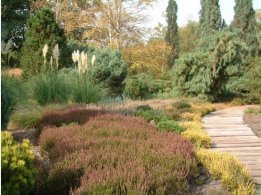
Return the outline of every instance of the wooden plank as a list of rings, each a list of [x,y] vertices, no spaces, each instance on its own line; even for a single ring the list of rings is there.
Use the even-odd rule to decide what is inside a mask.
[[[257,176],[261,177],[261,170],[254,170],[256,171],[251,171],[251,175],[254,177],[259,177]]]
[[[245,128],[247,127],[244,127],[240,128],[210,128],[212,129],[208,128],[206,130],[207,132],[211,132],[216,131],[216,132],[227,131],[247,131],[252,132],[252,130],[250,129]]]
[[[233,134],[242,136],[243,135],[253,135],[255,134],[251,131],[207,131],[207,133],[212,134],[221,134],[219,135],[225,134],[223,135]]]
[[[255,147],[244,147],[240,148],[236,147],[222,148],[215,148],[215,150],[224,150],[222,149],[229,151],[243,151],[241,152],[246,151],[257,151],[261,153],[261,147],[259,146]]]
[[[253,177],[254,183],[259,184],[261,184],[261,177]]]
[[[239,147],[237,148],[246,147],[261,147],[261,143],[257,142],[251,143],[246,143],[238,142],[236,143],[227,141],[227,143],[213,143],[212,146],[214,148],[227,148],[232,147],[234,148]]]
[[[245,165],[250,171],[253,170],[261,170],[261,164],[257,164],[253,165],[245,164]]]
[[[212,137],[221,137],[225,136],[223,137],[230,136],[245,136],[254,135],[254,134],[250,132],[249,133],[247,132],[242,133],[244,132],[222,132],[218,133],[220,132],[215,132],[213,133],[209,132],[208,134]]]
[[[261,140],[256,138],[253,136],[234,136],[235,137],[233,140],[233,136],[223,136],[225,137],[211,137],[212,141],[214,142],[223,143],[221,142],[231,141],[231,143],[243,142],[248,143],[260,143],[261,141]]]

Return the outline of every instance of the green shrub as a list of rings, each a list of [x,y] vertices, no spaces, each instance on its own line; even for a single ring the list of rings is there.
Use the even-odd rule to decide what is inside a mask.
[[[74,86],[73,87],[73,101],[77,103],[86,103],[86,104],[90,103],[94,103],[98,102],[101,98],[100,88],[92,83],[87,75],[82,75],[82,77],[78,77]]]
[[[21,83],[22,83],[22,80],[18,78],[5,76],[2,76],[1,79],[2,84],[1,87],[1,127],[2,129],[6,128],[9,118],[9,116],[15,105],[24,103],[25,101],[26,103],[26,95],[23,87]]]
[[[257,109],[253,108],[248,108],[246,111],[246,113],[257,114],[261,114],[261,108],[255,108]]]
[[[140,74],[133,76],[125,80],[125,85],[126,83],[125,90],[125,95],[132,99],[142,99],[153,96],[156,96],[157,93],[164,91],[164,89],[170,86],[170,82],[168,81],[156,79],[150,74],[140,73]]]
[[[185,130],[184,129],[184,128],[179,125],[179,123],[172,120],[162,120],[158,122],[157,125],[157,129],[161,131],[175,132],[179,133]]]
[[[127,75],[127,66],[123,60],[122,61],[120,52],[111,50],[109,49],[96,49],[92,52],[88,52],[89,57],[90,56],[95,55],[96,57],[96,61],[94,65],[90,67],[90,76],[94,83],[100,85],[104,91],[106,95],[114,97],[117,96],[122,95],[122,93],[124,88],[124,84],[123,82]]]
[[[180,101],[173,103],[173,106],[177,108],[178,109],[187,109],[191,108],[191,104],[183,100],[184,101]]]
[[[53,72],[49,72],[47,73],[38,75],[34,77],[30,80],[30,86],[32,90],[32,95],[35,100],[41,105],[45,105],[51,103],[61,103],[68,102],[68,101],[70,97],[71,89],[70,85],[72,81],[69,80],[66,74]]]
[[[22,144],[19,144],[14,141],[11,133],[5,132],[1,132],[2,139],[1,162],[1,181],[2,179],[1,188],[2,194],[8,195],[9,194],[27,194],[33,189],[35,181],[34,180],[35,170],[33,167],[33,158],[32,149],[30,144],[28,140],[24,140]]]
[[[148,93],[148,88],[149,90],[147,83],[141,79],[137,77],[133,77],[135,78],[127,79],[125,82],[126,84],[124,92],[126,95],[128,97],[134,100],[137,99],[144,99]]]
[[[163,115],[160,111],[151,109],[149,110],[145,110],[145,111],[140,109],[136,111],[135,111],[134,115],[136,116],[143,117],[146,121],[151,122],[149,121],[153,121],[157,123],[162,120],[167,119],[167,117]]]
[[[154,109],[150,106],[148,105],[140,105],[142,106],[138,106],[136,109],[136,110],[140,110],[145,111]]]

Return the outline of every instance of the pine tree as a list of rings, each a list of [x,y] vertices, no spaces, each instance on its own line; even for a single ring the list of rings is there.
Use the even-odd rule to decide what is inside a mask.
[[[234,8],[234,12],[235,12],[234,18],[231,24],[232,29],[233,29],[238,32],[239,35],[242,40],[246,43],[249,48],[251,55],[255,55],[258,51],[259,46],[258,37],[256,29],[256,21],[255,12],[253,8],[252,0],[236,0],[236,4]]]
[[[38,11],[28,19],[28,30],[26,33],[26,39],[23,46],[22,51],[21,63],[23,70],[24,76],[34,75],[40,73],[41,71],[49,69],[48,65],[49,65],[50,58],[52,54],[52,47],[53,49],[57,43],[60,48],[64,49],[65,42],[66,38],[65,38],[63,29],[61,29],[55,21],[54,13],[48,8],[44,8]],[[44,64],[44,60],[42,52],[44,45],[47,44],[49,48],[46,58],[48,63]],[[61,55],[61,59],[63,59],[62,57]]]
[[[201,0],[201,9],[199,15],[200,13],[200,21],[199,34],[201,37],[213,33],[213,31],[217,31],[221,29],[222,27],[222,21],[220,8],[219,4],[219,0]]]
[[[172,50],[169,62],[170,66],[172,66],[175,58],[176,59],[177,59],[179,55],[179,38],[178,31],[177,18],[177,14],[178,8],[177,4],[175,0],[169,0],[167,10],[166,8],[167,16],[167,25],[168,23],[166,35],[165,39],[167,43],[168,44],[170,45]]]

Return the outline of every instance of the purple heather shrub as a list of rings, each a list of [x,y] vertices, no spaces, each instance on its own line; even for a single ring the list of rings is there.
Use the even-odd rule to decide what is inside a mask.
[[[77,125],[72,125],[60,127],[50,127],[44,130],[40,137],[40,146],[47,151],[52,163],[52,167],[49,173],[48,178],[49,185],[52,192],[61,193],[65,192],[73,194],[174,194],[183,194],[187,192],[188,188],[188,181],[193,175],[197,166],[193,146],[190,142],[176,133],[164,132],[158,132],[154,126],[146,122],[143,118],[113,114],[103,114],[92,118],[81,126]],[[55,185],[61,181],[69,185]]]

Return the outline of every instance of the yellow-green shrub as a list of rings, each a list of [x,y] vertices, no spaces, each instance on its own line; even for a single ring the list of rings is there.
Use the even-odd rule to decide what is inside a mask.
[[[182,135],[188,139],[195,145],[200,148],[202,147],[206,148],[210,148],[211,144],[211,140],[209,136],[203,131],[192,130],[188,130],[182,133]]]
[[[181,118],[186,120],[189,121],[201,121],[201,113],[194,113],[186,112],[181,114]]]
[[[254,194],[255,189],[255,185],[251,176],[247,170],[240,162],[240,161],[230,154],[228,153],[222,153],[207,149],[200,149],[196,152],[199,162],[200,162],[206,167],[212,176],[216,179],[220,179],[224,185],[226,185],[231,192],[236,195],[250,195]]]
[[[1,185],[1,190],[2,194],[27,194],[31,191],[34,186],[35,181],[34,180],[35,171],[33,167],[33,155],[31,146],[28,140],[24,140],[21,144],[15,142],[10,132],[1,132],[2,140],[1,163],[1,177],[2,181]]]
[[[204,131],[202,125],[200,121],[185,121],[180,123],[182,127],[183,126],[186,130],[193,130]]]

